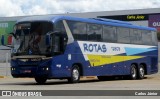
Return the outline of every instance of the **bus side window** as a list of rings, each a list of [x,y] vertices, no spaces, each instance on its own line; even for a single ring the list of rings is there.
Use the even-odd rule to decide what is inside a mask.
[[[103,26],[103,41],[105,42],[109,42],[114,43],[118,40],[117,39],[116,27],[112,26]]]
[[[75,21],[67,21],[68,24],[73,36],[75,40],[87,40],[87,32],[86,34],[87,30],[86,27],[86,23]]]
[[[58,31],[62,33],[62,34],[66,34],[66,32],[62,21],[59,21],[55,23],[54,26],[54,31]]]
[[[141,30],[134,29],[130,29],[130,39],[132,44],[142,44],[142,35]]]
[[[152,45],[152,36],[151,32],[146,30],[142,30],[142,41],[144,45]]]
[[[87,35],[86,31],[87,33],[86,28],[86,23],[78,22],[74,22],[73,26],[74,24],[73,28],[72,32],[73,30],[73,34],[75,38],[75,39],[80,40],[87,40]]]
[[[97,24],[87,24],[87,28],[88,40],[91,41],[101,41],[102,35],[102,26]]]
[[[152,35],[152,45],[157,45],[157,41],[158,43],[157,39],[157,35],[156,31],[151,31]]]
[[[62,21],[59,21],[55,23],[54,27],[54,31],[58,31],[60,33],[61,37],[59,39],[61,40],[59,40],[61,44],[60,43],[60,48],[59,48],[62,53],[64,52],[67,44],[68,39],[65,28],[64,29],[64,25]]]
[[[117,39],[118,43],[130,43],[130,39],[129,28],[119,27],[117,29]]]

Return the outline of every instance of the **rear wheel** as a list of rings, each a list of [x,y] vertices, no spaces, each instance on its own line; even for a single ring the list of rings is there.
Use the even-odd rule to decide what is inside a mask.
[[[133,63],[131,66],[130,74],[130,78],[133,80],[137,79],[137,69],[135,65]]]
[[[35,81],[39,84],[45,84],[45,83],[47,80],[47,78],[43,77],[35,77]]]
[[[80,79],[80,70],[78,66],[76,65],[75,64],[72,68],[71,72],[71,76],[72,77],[68,78],[68,82],[71,83],[78,83]]]
[[[143,79],[145,74],[145,70],[143,65],[140,65],[139,69],[138,72],[139,70],[138,75],[138,79]]]

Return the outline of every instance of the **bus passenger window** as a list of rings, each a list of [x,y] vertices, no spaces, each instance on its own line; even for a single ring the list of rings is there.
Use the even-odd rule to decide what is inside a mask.
[[[141,30],[135,29],[130,29],[130,39],[132,44],[142,44],[142,35]]]
[[[87,32],[86,34],[87,30],[86,27],[86,23],[74,21],[67,21],[67,22],[72,33],[75,40],[87,40]]]
[[[150,31],[144,30],[142,32],[142,41],[144,45],[152,45],[152,35]]]
[[[129,32],[129,28],[118,27],[117,30],[117,37],[118,35],[117,39],[119,43],[130,43],[130,37]]]
[[[108,42],[115,43],[117,40],[116,27],[110,26],[103,26],[103,40],[104,42]]]
[[[101,41],[102,35],[102,26],[97,24],[88,24],[87,27],[88,40],[91,41]]]
[[[73,33],[74,37],[75,36],[77,40],[87,40],[86,26],[86,23],[79,22],[75,22],[74,24]]]
[[[151,31],[152,35],[152,45],[157,45],[157,41],[158,43],[157,38],[157,33],[155,31]]]

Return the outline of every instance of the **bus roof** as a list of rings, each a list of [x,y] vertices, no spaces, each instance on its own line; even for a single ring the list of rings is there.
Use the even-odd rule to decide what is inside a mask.
[[[81,18],[68,16],[64,16],[50,15],[45,15],[43,16],[32,16],[21,19],[17,21],[17,23],[21,22],[25,22],[32,21],[30,22],[37,21],[46,21],[55,22],[61,20],[68,20],[77,21],[91,23],[103,24],[108,25],[114,26],[133,28],[140,29],[149,30],[156,31],[156,29],[154,28],[142,26],[134,25],[128,22],[123,21],[115,20],[100,18]]]
[[[22,22],[26,22],[31,21],[29,22],[38,21],[51,21],[57,16],[53,15],[45,15],[39,16],[41,15],[37,16],[32,16],[23,18],[17,21],[17,23]]]

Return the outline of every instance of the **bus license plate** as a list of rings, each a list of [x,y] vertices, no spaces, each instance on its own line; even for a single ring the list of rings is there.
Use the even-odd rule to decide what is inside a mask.
[[[24,70],[24,73],[31,73],[31,70]]]

